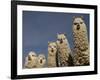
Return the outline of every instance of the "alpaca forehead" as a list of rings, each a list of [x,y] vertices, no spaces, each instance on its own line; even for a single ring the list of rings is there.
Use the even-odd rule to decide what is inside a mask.
[[[65,38],[65,35],[63,34],[59,35],[58,34],[58,38]]]
[[[74,23],[76,22],[80,22],[84,21],[80,18],[76,18],[74,21]]]
[[[39,54],[39,58],[45,58],[45,55],[41,54],[40,56]]]
[[[56,46],[56,44],[57,43],[53,42],[48,45],[52,46]]]
[[[36,53],[34,52],[30,52],[29,55],[36,55]]]
[[[31,55],[37,56],[35,55],[37,54],[33,53],[28,55],[33,56]]]

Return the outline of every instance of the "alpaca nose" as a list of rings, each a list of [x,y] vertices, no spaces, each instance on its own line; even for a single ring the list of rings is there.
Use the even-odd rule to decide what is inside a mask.
[[[63,41],[64,40],[60,39],[60,43],[63,43]]]
[[[54,51],[52,47],[51,52],[55,52]]]
[[[77,30],[79,30],[80,29],[80,25],[78,24],[77,26]]]
[[[41,58],[40,63],[42,63],[42,59]]]
[[[31,60],[31,58],[32,57],[28,56],[28,60]]]

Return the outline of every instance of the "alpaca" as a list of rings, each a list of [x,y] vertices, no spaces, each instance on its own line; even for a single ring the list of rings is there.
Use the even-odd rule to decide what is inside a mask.
[[[69,66],[73,65],[73,62],[71,53],[72,53],[67,39],[65,35],[66,34],[57,34],[57,39],[58,53],[58,62],[59,66],[64,67],[65,66]]]
[[[76,66],[81,65],[89,65],[90,61],[89,60],[89,55],[90,57],[89,52],[89,47],[88,38],[87,31],[87,27],[82,17],[75,17],[73,21],[73,30],[74,44],[74,51],[73,49],[74,55],[74,63]]]

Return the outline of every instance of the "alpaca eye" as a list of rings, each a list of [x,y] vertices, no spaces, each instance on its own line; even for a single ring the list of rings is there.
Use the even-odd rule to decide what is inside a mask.
[[[56,39],[59,41],[60,41],[60,39]]]
[[[36,55],[31,55],[34,56]]]
[[[74,23],[74,25],[77,25],[77,23]]]
[[[65,40],[65,38],[62,39]]]
[[[45,59],[44,56],[43,59]]]
[[[80,24],[83,24],[83,22],[80,22]]]

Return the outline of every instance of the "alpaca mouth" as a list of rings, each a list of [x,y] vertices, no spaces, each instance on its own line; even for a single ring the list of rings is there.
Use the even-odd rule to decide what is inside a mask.
[[[28,60],[31,60],[31,58],[32,57],[28,56]]]
[[[54,52],[53,48],[51,51],[52,52]]]
[[[40,60],[40,63],[42,63],[42,60]]]
[[[63,42],[63,40],[60,40],[60,44],[64,43]]]
[[[81,29],[80,28],[79,24],[78,26],[77,24],[77,30]]]

